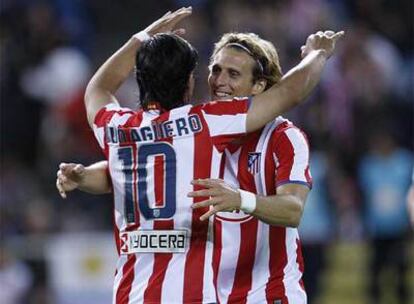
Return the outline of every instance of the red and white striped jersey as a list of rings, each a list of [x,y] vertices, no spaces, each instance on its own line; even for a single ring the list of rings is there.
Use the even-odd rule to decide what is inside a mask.
[[[217,287],[217,295],[220,303],[260,303],[301,304],[306,303],[306,295],[301,278],[303,271],[303,263],[298,233],[297,229],[274,226],[269,225],[242,211],[220,212],[214,218],[214,246],[213,265],[215,272],[214,282]],[[279,117],[259,131],[245,137],[242,144],[229,146],[223,159],[221,175],[225,181],[236,187],[266,196],[276,194],[278,186],[287,183],[299,183],[311,187],[311,177],[309,169],[309,149],[306,137],[303,132],[286,119]]]
[[[102,108],[95,117],[94,132],[109,162],[109,169],[113,185],[114,205],[114,230],[119,257],[114,285],[113,303],[120,304],[153,303],[216,303],[216,296],[213,281],[212,256],[213,244],[210,238],[212,230],[212,221],[200,222],[199,218],[208,208],[191,209],[192,204],[203,200],[203,198],[189,198],[186,193],[200,189],[190,184],[191,180],[201,178],[217,178],[219,174],[220,160],[227,143],[245,134],[249,99],[237,99],[232,102],[215,102],[194,106],[188,105],[162,113],[157,110],[135,112],[112,104]]]

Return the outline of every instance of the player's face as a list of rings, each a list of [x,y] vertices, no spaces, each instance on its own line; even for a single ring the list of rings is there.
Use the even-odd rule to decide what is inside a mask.
[[[215,56],[211,65],[208,80],[211,98],[214,100],[221,100],[230,99],[235,96],[249,96],[257,94],[253,81],[253,68],[256,63],[250,55],[242,51],[231,48],[223,48]]]

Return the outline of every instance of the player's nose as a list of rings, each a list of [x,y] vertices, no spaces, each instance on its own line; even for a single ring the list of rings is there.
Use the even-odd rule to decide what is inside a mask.
[[[214,81],[215,85],[218,86],[224,86],[228,84],[228,78],[226,74],[227,73],[218,73],[215,78]]]

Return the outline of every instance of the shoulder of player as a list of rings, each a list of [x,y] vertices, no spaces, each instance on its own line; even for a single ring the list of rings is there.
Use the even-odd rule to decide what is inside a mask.
[[[288,130],[296,130],[304,134],[303,130],[302,130],[289,120],[281,116],[279,116],[267,124],[266,125],[264,129],[267,129],[272,132],[272,136],[278,136],[284,133]]]
[[[289,120],[281,116],[280,116],[271,122],[266,126],[272,130],[271,137],[272,140],[274,144],[276,144],[281,141],[287,138],[290,142],[290,138],[289,134],[293,134],[292,133],[304,138],[307,143],[308,143],[308,138],[305,132],[304,131]]]
[[[138,112],[126,107],[121,107],[120,105],[114,104],[108,104],[100,109],[97,113],[94,120],[94,124],[98,127],[100,127],[104,126],[108,124],[118,124],[120,119],[120,121],[124,121],[126,117],[130,117],[137,114]]]

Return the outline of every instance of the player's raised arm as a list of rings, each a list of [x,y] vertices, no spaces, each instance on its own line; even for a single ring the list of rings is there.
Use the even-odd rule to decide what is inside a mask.
[[[319,81],[324,67],[328,58],[333,54],[337,40],[344,35],[343,31],[335,33],[331,31],[320,32],[308,36],[306,43],[301,49],[303,59],[298,65],[293,68],[283,77],[281,81],[266,91],[253,97],[248,113],[246,126],[249,133],[262,127],[264,123],[285,112],[304,101]]]
[[[174,29],[177,23],[192,13],[192,7],[186,8],[182,8],[172,13],[168,12],[162,17],[150,25],[143,31],[134,35],[101,66],[91,79],[87,87],[85,94],[85,104],[89,125],[92,127],[96,113],[104,106],[110,103],[118,103],[114,95],[120,86],[127,78],[135,65],[136,54],[140,47],[143,40],[157,33],[170,32]],[[173,31],[176,33],[183,33],[183,29]]]

